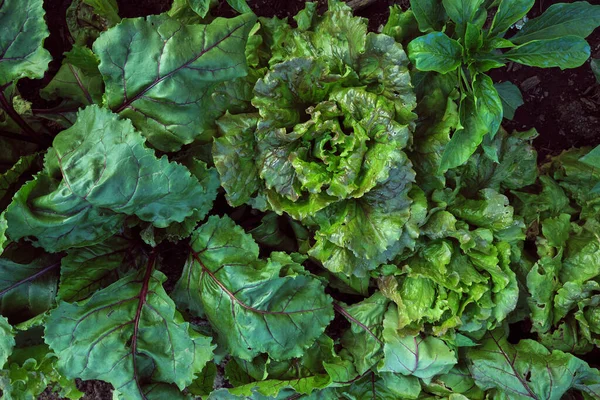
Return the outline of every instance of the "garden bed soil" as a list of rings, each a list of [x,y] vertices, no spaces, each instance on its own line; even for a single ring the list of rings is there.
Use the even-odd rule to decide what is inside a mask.
[[[504,125],[509,131],[536,128],[540,135],[533,143],[540,155],[540,162],[571,147],[592,146],[600,144],[600,86],[596,82],[588,61],[580,68],[562,71],[557,68],[542,69],[510,64],[504,68],[492,71],[491,75],[495,82],[510,81],[521,88],[525,104],[517,110],[513,121],[505,121]],[[19,85],[22,95],[34,102],[35,107],[48,106],[33,94],[50,81],[60,66],[63,53],[70,49],[65,14],[71,0],[45,0],[46,18],[50,31],[50,36],[45,42],[45,46],[52,54],[53,60],[44,79],[35,81],[24,80]],[[248,4],[259,16],[284,18],[293,16],[304,7],[304,0],[248,0]],[[169,9],[172,0],[117,0],[121,17],[136,17],[161,13]],[[372,4],[357,11],[357,15],[369,18],[369,28],[375,32],[387,20],[390,5],[397,4],[407,8],[409,0],[375,0]],[[84,400],[108,400],[112,398],[110,385],[96,381],[78,382],[79,389],[86,393]],[[551,5],[560,2],[555,0],[537,0],[530,14],[530,18],[537,16]],[[600,29],[588,37],[593,57],[600,58]],[[216,13],[223,16],[233,16],[232,11],[224,4],[217,8]],[[59,399],[49,391],[45,391],[39,398],[44,400]],[[326,7],[326,0],[319,0],[320,7]],[[525,338],[528,332],[521,332]]]

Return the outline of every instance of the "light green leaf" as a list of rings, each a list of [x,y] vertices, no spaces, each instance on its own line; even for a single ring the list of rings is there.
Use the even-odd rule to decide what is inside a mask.
[[[50,35],[44,20],[43,0],[4,0],[0,5],[0,25],[2,29],[0,33],[0,87],[25,77],[34,79],[43,77],[51,57],[48,51],[43,48],[43,40]]]
[[[508,59],[526,65],[544,68],[559,67],[562,69],[580,67],[590,56],[590,46],[583,38],[575,36],[566,36],[558,38],[545,40],[539,40],[531,41],[511,49],[503,55]]]
[[[110,26],[114,25],[120,22],[121,20],[118,13],[118,5],[116,0],[84,0],[84,2],[94,8],[97,13],[109,21]]]
[[[398,309],[392,305],[386,313],[383,325],[384,352],[385,356],[382,364],[379,368],[380,371],[385,371],[407,375],[411,375],[428,381],[437,375],[447,373],[458,362],[455,354],[441,339],[431,336],[422,337],[418,336],[404,336],[398,330]]]
[[[248,13],[253,13],[252,9],[247,5],[246,0],[227,0],[227,3],[235,10],[239,13],[241,14]]]
[[[445,13],[441,3],[439,0],[410,0],[410,8],[413,12],[419,26],[419,31],[426,33],[441,30],[445,17]]]
[[[202,18],[206,17],[206,16],[210,10],[211,6],[215,3],[213,0],[187,0],[187,3],[192,10]]]
[[[435,71],[444,74],[454,70],[460,66],[463,48],[458,42],[450,38],[444,32],[433,32],[415,39],[408,44],[408,54],[410,59],[419,71]]]
[[[0,369],[3,368],[11,353],[15,344],[14,333],[12,327],[6,318],[0,315]]]
[[[66,378],[59,373],[56,368],[57,358],[41,340],[37,333],[32,330],[20,333],[21,345],[15,347],[9,361],[3,370],[0,370],[0,389],[3,393],[2,400],[38,400],[46,388],[51,387],[54,395],[58,397],[74,400],[80,399],[84,394],[77,389],[75,380]]]
[[[175,383],[181,391],[193,381],[196,375],[212,357],[210,339],[195,332],[176,310],[174,304],[161,286],[166,278],[161,272],[152,272],[153,260],[150,260],[143,277],[138,273],[130,274],[105,289],[98,291],[85,303],[61,303],[50,315],[46,324],[45,339],[51,348],[59,357],[58,365],[61,372],[69,378],[98,379],[109,382],[128,399],[144,399],[142,384],[150,379],[157,382]]]
[[[128,19],[103,34],[96,41],[93,48],[100,60],[99,68],[106,86],[105,101],[107,106],[123,117],[129,118],[137,128],[143,132],[153,146],[164,151],[174,151],[196,139],[209,140],[213,121],[225,111],[212,108],[212,94],[219,83],[246,75],[245,47],[248,35],[256,19],[254,15],[246,14],[230,19],[217,18],[209,25],[185,25],[165,15]]]
[[[499,96],[502,103],[503,113],[503,117],[509,120],[513,119],[517,108],[524,104],[523,99],[521,92],[518,87],[509,81],[493,84],[497,91]]]
[[[77,122],[71,127],[55,137],[52,148],[46,158],[46,173],[41,173],[20,190],[6,213],[9,237],[14,240],[24,237],[35,236],[40,245],[51,251],[57,251],[74,246],[83,246],[97,243],[114,233],[124,218],[121,214],[135,215],[161,229],[175,222],[181,222],[195,212],[204,215],[211,209],[215,195],[199,183],[184,166],[169,161],[166,156],[156,158],[153,151],[145,147],[144,139],[127,120],[118,119],[117,115],[93,105],[79,112]]]
[[[540,16],[527,22],[523,28],[509,39],[516,44],[522,44],[536,40],[548,40],[573,35],[584,38],[593,32],[600,24],[600,5],[592,5],[585,1],[577,1],[571,4],[563,3],[553,4]]]
[[[398,374],[383,372],[376,373],[371,370],[360,379],[352,382],[350,386],[340,388],[336,390],[338,396],[334,399],[368,400],[366,399],[400,399],[405,400],[422,398],[418,396],[421,392],[421,386],[418,379],[413,376],[405,376]]]
[[[484,390],[495,389],[508,398],[517,400],[522,399],[537,399],[560,400],[565,393],[571,388],[582,389],[586,380],[598,376],[598,370],[590,368],[588,364],[570,354],[556,350],[552,352],[548,351],[544,346],[532,340],[526,339],[515,345],[510,344],[501,329],[487,333],[481,346],[468,349],[466,356],[470,363],[469,367],[476,384]]]
[[[419,33],[419,27],[414,13],[414,9],[410,9],[405,11],[398,5],[394,5],[390,7],[390,15],[381,33],[393,37],[396,41],[400,43],[417,36]]]
[[[258,260],[258,248],[251,236],[247,234],[230,219],[213,216],[192,235],[191,252],[175,290],[188,295],[188,303],[195,309],[203,309],[209,321],[219,336],[219,340],[232,355],[249,361],[260,353],[268,353],[271,358],[278,360],[301,356],[305,348],[311,345],[322,333],[333,317],[331,298],[325,294],[321,283],[304,272],[303,268],[291,257],[283,253],[272,253],[269,260]]]
[[[500,0],[500,3],[496,12],[488,34],[488,37],[502,36],[511,26],[525,16],[532,7],[535,0]]]

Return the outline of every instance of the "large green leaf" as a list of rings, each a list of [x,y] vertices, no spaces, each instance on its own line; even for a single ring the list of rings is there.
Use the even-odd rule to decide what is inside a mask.
[[[553,4],[540,16],[527,22],[523,28],[509,39],[516,44],[522,44],[536,40],[545,40],[554,39],[570,35],[574,35],[583,38],[587,37],[590,34],[600,25],[600,5],[591,5],[585,1],[579,1],[569,4],[565,3]]]
[[[15,343],[14,336],[14,332],[11,326],[6,318],[0,315],[0,368],[1,370],[11,354]]]
[[[350,327],[342,336],[341,343],[344,349],[341,353],[343,357],[348,358],[352,361],[358,373],[363,374],[377,364],[383,355],[382,350],[384,343],[382,337],[382,333],[384,316],[389,304],[389,300],[379,292],[376,293],[359,303],[348,306],[340,305],[336,305],[336,311],[346,318],[350,323]]]
[[[134,215],[160,228],[182,221],[194,213],[204,215],[211,209],[215,195],[214,188],[203,187],[184,166],[169,161],[165,156],[158,159],[152,150],[145,147],[144,139],[127,120],[122,120],[108,110],[91,106],[79,112],[77,122],[70,128],[57,135],[46,159],[46,169],[19,191],[6,213],[8,224],[8,236],[14,240],[24,237],[35,237],[40,245],[51,251],[58,251],[74,246],[83,246],[97,243],[116,232],[124,218],[124,214]]]
[[[432,336],[421,337],[404,335],[398,329],[399,323],[397,307],[391,306],[386,313],[383,323],[384,355],[383,364],[379,367],[379,371],[384,371],[414,376],[428,381],[437,375],[447,373],[457,362],[456,354],[440,339]]]
[[[78,107],[102,102],[103,88],[103,83],[102,78],[98,69],[98,60],[91,50],[85,47],[79,46],[74,46],[70,51],[65,54],[65,58],[61,67],[50,83],[40,91],[40,95],[47,100],[51,100],[59,98],[67,100],[60,105],[59,109],[65,109],[74,110]]]
[[[132,261],[134,251],[131,241],[123,237],[115,236],[99,244],[87,247],[71,249],[61,261],[61,282],[57,295],[57,299],[69,302],[79,301],[91,296],[95,292],[118,280],[126,269],[125,261]]]
[[[420,31],[426,33],[434,31],[440,31],[444,21],[445,15],[444,8],[439,0],[411,0],[410,5],[418,24]]]
[[[503,35],[511,26],[526,15],[533,5],[535,0],[501,0],[495,15],[488,35],[490,37]]]
[[[185,25],[163,14],[146,18],[128,19],[101,35],[94,44],[94,51],[100,59],[99,68],[106,86],[105,101],[107,106],[124,117],[131,119],[134,124],[148,139],[153,146],[164,151],[174,151],[198,138],[206,140],[210,138],[209,128],[213,128],[213,120],[226,110],[215,109],[212,105],[213,92],[219,83],[246,75],[245,47],[248,35],[255,21],[255,15],[247,14],[231,19],[216,18],[210,25]]]
[[[42,47],[43,41],[49,34],[44,19],[43,0],[4,0],[0,5],[0,24],[2,28],[0,32],[0,87],[24,77],[31,78],[41,78],[46,70],[51,58],[49,52]]]
[[[462,59],[462,53],[463,49],[460,43],[450,38],[444,32],[433,32],[415,39],[408,44],[408,54],[410,59],[419,71],[435,71],[444,74],[454,70],[460,66]]]
[[[531,41],[511,49],[503,54],[507,59],[527,65],[544,68],[559,67],[562,69],[580,67],[590,56],[590,47],[586,40],[580,37],[571,35],[552,39]]]
[[[129,399],[145,399],[143,384],[150,381],[174,383],[182,390],[193,381],[196,375],[212,357],[210,339],[195,332],[176,310],[175,305],[163,289],[162,284],[166,278],[162,273],[152,271],[154,260],[150,259],[144,274],[132,273],[106,288],[95,293],[88,301],[80,303],[61,303],[49,316],[45,330],[45,340],[59,357],[58,366],[64,375],[71,378],[100,379],[109,382]]]
[[[351,382],[348,386],[336,389],[337,396],[330,399],[349,399],[353,400],[382,399],[401,399],[405,400],[423,398],[418,395],[421,394],[421,387],[417,378],[410,376],[404,376],[400,374],[396,374],[384,372],[376,373],[370,370],[359,379]]]
[[[580,390],[593,396],[598,396],[598,391],[591,386],[586,384],[587,380],[597,379],[598,370],[590,368],[588,364],[570,354],[555,350],[551,352],[539,343],[528,339],[522,340],[516,345],[510,344],[502,330],[487,332],[484,340],[480,346],[468,349],[466,356],[470,363],[469,367],[477,385],[485,390],[495,389],[509,399],[537,399],[560,400],[567,391],[572,388]]]
[[[192,310],[202,309],[219,336],[219,340],[231,354],[249,361],[260,353],[268,353],[273,359],[278,360],[301,356],[305,348],[311,345],[322,333],[333,317],[331,298],[324,293],[322,284],[316,279],[307,274],[294,258],[282,253],[272,253],[270,260],[258,260],[258,247],[250,235],[246,233],[229,218],[213,216],[192,234],[191,252],[186,263],[182,277],[178,282],[175,291],[179,297],[183,294],[187,300],[185,305]]]

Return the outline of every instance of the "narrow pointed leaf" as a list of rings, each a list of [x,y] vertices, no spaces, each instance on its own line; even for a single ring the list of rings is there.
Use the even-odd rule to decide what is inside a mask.
[[[509,39],[516,44],[522,44],[536,40],[545,40],[554,39],[570,35],[574,35],[583,38],[587,37],[590,34],[600,25],[600,5],[592,5],[586,1],[578,1],[570,4],[565,3],[553,4],[540,16],[527,22],[522,29]]]

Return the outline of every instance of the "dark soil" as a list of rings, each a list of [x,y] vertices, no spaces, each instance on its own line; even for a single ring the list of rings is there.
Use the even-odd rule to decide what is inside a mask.
[[[557,68],[542,69],[510,64],[504,68],[492,71],[491,75],[495,82],[511,81],[522,89],[525,105],[517,110],[514,121],[505,121],[504,125],[509,131],[513,129],[522,130],[536,128],[541,135],[533,142],[542,160],[547,156],[555,155],[570,147],[593,146],[600,144],[600,85],[596,84],[588,62],[580,68],[562,71]],[[72,0],[45,0],[46,18],[51,34],[44,44],[54,58],[43,80],[33,81],[24,80],[18,85],[22,95],[34,102],[34,108],[51,106],[37,96],[37,91],[51,80],[61,64],[62,54],[72,48],[64,14]],[[248,4],[259,16],[284,18],[293,16],[304,7],[304,0],[248,0]],[[172,0],[117,0],[121,17],[135,17],[161,13],[169,9]],[[357,11],[357,15],[368,18],[370,30],[376,31],[387,20],[390,5],[398,4],[406,8],[410,0],[375,0],[371,5]],[[111,400],[111,385],[97,381],[79,381],[78,388],[86,393],[84,400]],[[537,16],[551,5],[560,1],[552,0],[538,0],[530,13],[529,18]],[[600,29],[587,39],[591,46],[593,57],[600,58]],[[216,15],[233,16],[232,11],[224,2],[216,10]],[[46,400],[59,398],[48,390],[38,398]],[[326,0],[318,0],[321,8],[326,6]],[[587,0],[593,4],[599,0]],[[562,0],[569,3],[574,0]],[[528,332],[522,332],[525,338]]]
[[[589,64],[589,60],[582,67],[562,71],[558,68],[543,69],[524,66],[512,63],[501,69],[493,70],[490,74],[495,82],[510,81],[521,89],[525,104],[516,110],[514,121],[504,121],[503,126],[509,130],[526,130],[535,127],[540,136],[533,142],[540,156],[540,163],[547,156],[552,156],[572,147],[593,146],[600,144],[600,86],[596,81]],[[538,0],[528,15],[530,19],[536,17],[553,4],[561,2],[572,3],[574,0]],[[586,39],[591,47],[592,58],[600,58],[600,28]],[[589,3],[598,3],[593,0]]]

